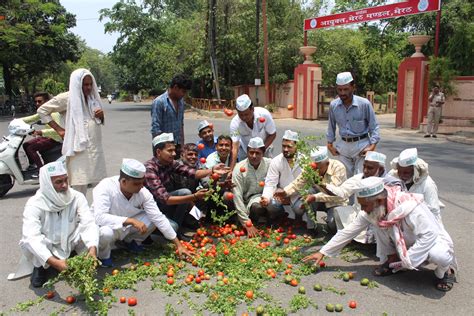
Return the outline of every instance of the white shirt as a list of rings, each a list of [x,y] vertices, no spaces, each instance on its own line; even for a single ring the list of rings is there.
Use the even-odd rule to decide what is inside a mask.
[[[415,207],[401,222],[401,230],[403,234],[408,252],[408,256],[413,266],[416,267],[422,264],[428,257],[429,250],[438,242],[442,241],[447,243],[453,252],[453,244],[450,236],[437,220],[432,213],[428,212],[426,204],[422,203]],[[319,251],[327,256],[336,256],[342,249],[346,245],[356,236],[362,231],[368,227],[371,223],[366,212],[360,212],[351,224],[342,230],[338,231],[336,235],[325,245]],[[391,254],[392,248],[388,250],[384,249],[377,243],[377,255],[383,263],[386,260],[387,256]],[[381,230],[383,234],[392,234],[391,228],[383,229],[374,224],[374,230]],[[412,207],[410,203],[403,203],[398,207]]]
[[[274,193],[277,188],[283,188],[290,184],[294,180],[301,174],[301,169],[299,165],[295,161],[293,167],[290,166],[287,160],[283,155],[283,152],[272,159],[265,180],[265,186],[262,195],[264,197],[270,199],[272,198]]]
[[[211,169],[218,164],[222,162],[221,161],[217,151],[216,151],[212,153],[208,155],[208,156],[206,159],[205,168],[207,169]],[[228,167],[230,162],[229,162],[231,154],[230,153],[225,162],[226,167],[227,165]]]
[[[276,133],[276,127],[273,119],[270,112],[264,108],[260,107],[254,107],[254,118],[253,129],[250,129],[247,124],[240,119],[238,115],[234,116],[230,124],[230,134],[233,142],[240,142],[240,147],[247,153],[247,147],[250,139],[254,137],[260,137],[264,142],[268,136]],[[261,116],[266,119],[262,124],[259,120]]]
[[[163,234],[168,240],[172,240],[176,238],[176,234],[165,215],[159,209],[155,202],[151,193],[144,187],[137,193],[132,195],[131,199],[127,199],[120,190],[119,176],[114,176],[102,180],[93,190],[93,203],[91,207],[95,215],[96,223],[100,226],[110,226],[113,230],[123,228],[123,222],[128,218],[133,217],[143,212],[145,212],[150,220]]]

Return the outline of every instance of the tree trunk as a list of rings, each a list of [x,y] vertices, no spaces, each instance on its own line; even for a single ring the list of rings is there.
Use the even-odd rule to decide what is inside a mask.
[[[3,68],[3,77],[5,84],[5,94],[9,96],[10,100],[11,99],[13,95],[12,92],[12,87],[13,77],[9,67],[8,68],[8,64],[4,63],[2,64]]]

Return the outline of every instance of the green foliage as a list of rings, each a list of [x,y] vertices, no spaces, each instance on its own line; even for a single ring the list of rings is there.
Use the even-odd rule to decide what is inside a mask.
[[[454,71],[449,59],[446,57],[440,57],[436,58],[430,58],[429,70],[430,80],[429,84],[431,88],[435,83],[439,85],[444,93],[448,95],[455,93],[455,89],[452,81],[457,74],[456,71]]]
[[[12,90],[17,90],[21,87],[29,88],[29,83],[31,79],[45,72],[57,70],[61,63],[69,60],[74,61],[78,60],[80,53],[78,38],[67,30],[75,26],[76,21],[74,15],[66,11],[59,1],[31,0],[24,1],[16,0],[2,1],[0,12],[5,13],[6,19],[0,21],[0,60],[2,64],[7,94],[11,94]]]

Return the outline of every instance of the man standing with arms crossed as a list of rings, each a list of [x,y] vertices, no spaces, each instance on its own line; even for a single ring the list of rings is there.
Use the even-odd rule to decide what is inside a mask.
[[[345,165],[348,179],[354,175],[362,172],[362,166],[366,152],[375,150],[376,144],[380,141],[379,128],[372,105],[368,99],[354,95],[355,87],[354,80],[350,72],[344,72],[337,75],[336,84],[337,93],[339,97],[331,102],[329,112],[327,135],[327,147],[333,156],[338,156],[340,161]],[[335,143],[336,137],[336,126],[338,127],[341,140]]]

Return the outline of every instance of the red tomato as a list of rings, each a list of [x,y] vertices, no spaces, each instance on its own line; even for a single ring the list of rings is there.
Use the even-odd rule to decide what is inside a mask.
[[[313,170],[316,170],[317,168],[317,163],[315,162],[311,162],[310,165]]]
[[[200,278],[199,276],[195,278],[195,282],[199,284],[200,282],[201,284],[202,279],[201,281],[201,276]]]
[[[201,163],[204,164],[206,163],[206,158],[205,157],[201,157],[200,160]]]
[[[275,278],[276,278],[276,274],[277,273],[273,272],[271,274],[270,272],[270,277]]]
[[[47,300],[48,299],[50,299],[54,298],[55,294],[55,292],[53,291],[48,291],[46,295]]]
[[[286,244],[287,244],[291,241],[287,238],[284,238],[283,242]]]
[[[174,275],[174,271],[172,270],[168,270],[167,275],[169,277],[173,277]]]
[[[128,306],[135,306],[137,303],[137,299],[134,297],[129,297],[128,300]]]
[[[254,294],[252,290],[248,290],[246,293],[246,297],[249,299],[253,299],[254,298]]]
[[[119,301],[121,301],[119,302],[123,304],[126,303],[126,297],[122,297],[124,296],[120,297]]]
[[[212,130],[214,126],[213,123],[209,123],[208,127],[209,126]]]
[[[252,227],[253,225],[251,220],[250,219],[245,222],[246,227]]]
[[[167,279],[167,283],[170,285],[174,284],[174,279],[171,277]]]
[[[287,107],[288,110],[291,111],[295,108],[294,107],[292,104],[289,104]]]
[[[319,265],[320,265],[321,268],[324,268],[326,265],[324,261],[320,261]]]
[[[264,181],[260,181],[259,184],[260,187],[264,187],[265,186],[265,182]]]
[[[229,249],[225,249],[223,253],[225,254],[223,255],[228,255],[230,253]]]
[[[197,146],[198,150],[203,150],[205,147],[205,145],[201,143],[200,142]]]
[[[226,200],[233,200],[234,197],[232,192],[226,192],[225,196]]]
[[[112,276],[113,274],[114,276],[118,274],[119,272],[119,270],[118,269],[114,269],[112,272]]]
[[[349,275],[349,279],[353,279],[354,278],[354,274],[356,273],[353,272],[349,272],[348,275]]]
[[[265,118],[264,117],[260,117],[259,120],[259,122],[264,123],[265,122]]]
[[[76,300],[74,296],[67,296],[66,298],[66,302],[69,304],[73,304]]]
[[[151,263],[149,262],[144,262],[144,266],[148,266],[147,267],[151,266]]]
[[[216,173],[213,173],[211,176],[211,178],[215,181],[219,180],[220,176]]]
[[[217,276],[224,276],[224,272],[220,271],[218,273],[217,271]]]
[[[283,258],[282,257],[278,257],[277,260],[278,263],[282,263],[283,262]]]
[[[290,282],[290,286],[291,285],[295,287],[298,285],[298,281],[296,279],[292,279]]]
[[[206,273],[205,272],[203,269],[199,269],[198,271],[198,275],[201,276],[202,276]]]
[[[233,111],[229,109],[225,109],[224,112],[228,117],[229,115],[229,117],[233,115]]]
[[[357,306],[357,302],[353,300],[349,301],[349,304],[348,304],[351,309],[355,309]]]
[[[246,170],[246,168],[242,166],[241,168],[240,166],[240,172],[244,173]]]

